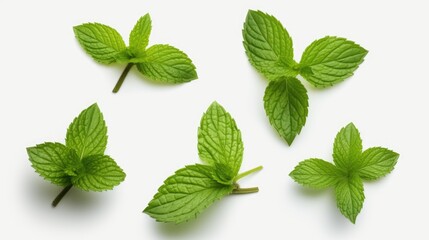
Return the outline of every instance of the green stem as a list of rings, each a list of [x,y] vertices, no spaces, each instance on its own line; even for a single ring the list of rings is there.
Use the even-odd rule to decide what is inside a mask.
[[[59,193],[59,194],[54,200],[52,203],[52,207],[56,207],[61,200],[72,187],[73,185],[71,184],[67,186]]]
[[[232,194],[242,194],[255,193],[259,191],[259,188],[257,187],[253,187],[251,188],[237,188],[233,190]]]
[[[234,182],[235,182],[244,177],[258,171],[262,170],[264,168],[261,166],[259,166],[255,168],[239,174],[234,178]]]
[[[135,63],[128,63],[126,67],[122,73],[112,92],[115,93],[117,93],[121,87],[128,73],[134,64]]]

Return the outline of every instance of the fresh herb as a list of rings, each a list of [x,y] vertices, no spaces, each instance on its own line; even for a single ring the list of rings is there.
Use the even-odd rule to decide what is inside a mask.
[[[111,190],[115,186],[119,185],[125,178],[125,174],[112,158],[104,154],[107,143],[107,128],[101,112],[96,103],[79,114],[70,125],[67,131],[65,145],[57,142],[46,142],[26,149],[32,166],[40,176],[54,184],[65,188],[55,199],[52,203],[53,208],[57,205],[65,195],[73,186],[85,191],[98,191]]]
[[[265,110],[271,124],[290,146],[305,124],[308,113],[308,98],[306,89],[296,77],[299,74],[312,85],[316,87],[328,87],[340,82],[351,76],[363,60],[367,53],[365,49],[353,42],[343,38],[328,36],[315,41],[308,46],[302,55],[301,62],[297,63],[293,57],[293,51],[292,40],[287,31],[276,18],[260,11],[249,10],[244,25],[243,34],[245,50],[251,64],[270,82],[265,92],[264,103]]]
[[[372,147],[362,152],[362,142],[358,129],[351,123],[342,128],[335,138],[333,158],[335,165],[324,160],[313,158],[300,162],[290,174],[290,177],[300,184],[311,188],[322,189],[333,187],[335,190],[337,206],[343,215],[348,218],[351,222],[355,223],[357,216],[361,210],[365,197],[364,195],[363,180],[375,180],[386,175],[392,171],[398,160],[399,154],[385,148],[379,147]]]
[[[180,223],[188,220],[194,217],[217,200],[229,194],[240,194],[258,192],[258,187],[248,188],[241,188],[236,181],[254,172],[261,170],[263,166],[260,166],[251,170],[238,174],[242,162],[243,154],[243,144],[240,131],[237,127],[235,121],[225,109],[215,101],[203,116],[198,131],[198,149],[200,158],[206,165],[199,164],[189,165],[175,172],[175,174],[167,178],[144,210],[144,212],[161,222],[167,222]]]
[[[114,29],[108,26],[97,23],[88,23],[73,27],[77,39],[86,52],[93,57],[96,61],[104,64],[119,63],[127,63],[126,67],[113,90],[114,93],[118,92],[126,76],[132,67],[136,65],[138,71],[146,77],[155,81],[166,83],[181,83],[188,82],[197,78],[195,67],[187,55],[178,49],[169,45],[161,44],[154,45],[146,49],[149,42],[149,36],[152,28],[150,15],[146,14],[138,20],[130,34],[129,41],[129,47],[126,46],[120,34]]]

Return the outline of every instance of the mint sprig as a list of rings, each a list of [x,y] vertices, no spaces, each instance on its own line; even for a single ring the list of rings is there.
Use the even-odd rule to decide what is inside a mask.
[[[116,85],[113,90],[114,93],[118,92],[131,68],[135,65],[140,73],[147,78],[158,82],[167,83],[183,83],[188,82],[197,78],[197,74],[194,65],[187,55],[180,50],[169,45],[159,44],[147,48],[152,27],[150,15],[146,14],[138,20],[130,34],[129,41],[129,47],[126,46],[124,41],[119,33],[114,29],[108,26],[97,23],[87,23],[74,27],[75,36],[82,47],[93,59],[100,63],[106,64],[117,63],[125,63],[127,64]]]
[[[335,191],[337,206],[342,214],[346,217],[354,224],[356,219],[362,208],[365,197],[364,194],[363,180],[375,180],[386,175],[392,171],[398,160],[399,154],[388,149],[380,147],[372,147],[362,152],[362,142],[358,129],[351,123],[342,128],[335,138],[333,158],[335,165],[323,160],[313,158],[300,162],[290,174],[290,177],[300,184],[311,188],[322,189],[333,187]]]
[[[161,222],[166,222],[181,223],[195,217],[201,212],[216,201],[230,194],[241,194],[258,192],[258,187],[248,188],[241,188],[237,182],[240,179],[254,172],[261,170],[262,166],[253,169],[239,174],[243,156],[243,145],[240,131],[237,127],[235,121],[225,109],[214,101],[203,116],[198,131],[198,151],[201,159],[206,165],[198,164],[186,166],[176,171],[175,174],[167,178],[144,210],[145,213]]]
[[[265,92],[264,101],[265,110],[271,124],[282,137],[290,146],[305,124],[308,113],[308,98],[306,89],[296,77],[299,74],[312,85],[316,87],[328,87],[340,82],[353,75],[353,73],[363,61],[368,51],[352,41],[343,38],[328,36],[313,42],[305,50],[299,63],[294,60],[292,39],[287,31],[275,17],[260,11],[249,10],[243,29],[243,44],[250,63],[270,82]]]
[[[85,191],[100,191],[111,190],[115,186],[119,185],[125,178],[125,174],[112,158],[104,154],[107,144],[107,128],[102,114],[97,104],[93,104],[82,112],[70,125],[67,131],[66,144],[47,142],[26,149],[31,163],[36,172],[45,179],[56,185],[64,187],[63,191],[53,201],[52,206],[55,207],[73,186]]]

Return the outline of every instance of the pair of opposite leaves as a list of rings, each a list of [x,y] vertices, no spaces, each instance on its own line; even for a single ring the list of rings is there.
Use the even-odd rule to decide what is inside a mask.
[[[214,102],[202,117],[198,133],[198,150],[200,158],[208,165],[195,164],[187,166],[175,172],[175,174],[166,179],[144,211],[158,221],[180,223],[191,219],[217,200],[232,193],[248,193],[257,192],[259,188],[240,188],[236,181],[254,172],[261,170],[263,166],[238,174],[243,158],[243,144],[240,131],[237,127],[235,121],[223,107]],[[69,126],[66,136],[66,144],[46,142],[27,149],[32,166],[42,177],[51,182],[65,188],[53,201],[53,206],[57,205],[62,198],[73,186],[86,191],[97,191],[110,190],[125,179],[125,174],[112,158],[104,154],[107,143],[107,127],[98,106],[94,104],[82,112]],[[362,142],[359,132],[352,123],[341,129],[334,140],[334,152],[333,156],[335,165],[320,159],[310,159],[300,162],[290,174],[293,179],[302,185],[320,189],[331,187],[335,188],[337,205],[343,215],[350,219],[354,223],[363,205],[364,197],[362,180],[375,180],[391,172],[396,164],[399,155],[391,150],[379,147],[370,148],[362,152]]]
[[[349,77],[362,61],[367,51],[356,44],[343,38],[327,37],[313,42],[305,51],[299,64],[293,60],[292,42],[287,32],[278,20],[271,16],[258,11],[249,11],[243,30],[244,44],[249,60],[255,68],[270,80],[264,98],[266,111],[271,123],[285,140],[290,144],[303,127],[307,115],[308,101],[306,90],[295,77],[299,73],[313,85],[324,87],[332,85]],[[181,83],[197,78],[194,65],[185,54],[173,47],[166,45],[155,45],[146,50],[151,27],[150,18],[148,14],[139,20],[130,35],[130,45],[127,49],[121,37],[113,28],[100,24],[85,24],[75,27],[76,36],[83,47],[94,59],[102,63],[123,62],[128,63],[113,92],[118,91],[127,74],[133,65],[137,65],[138,70],[149,78],[163,82]],[[74,185],[85,190],[103,190],[110,189],[121,182],[125,176],[120,168],[114,164],[114,168],[117,173],[116,179],[109,179],[97,178],[96,174],[85,169],[106,169],[87,159],[92,159],[84,154],[79,157],[67,157],[67,159],[77,159],[80,165],[71,170],[66,168],[63,172],[67,175],[66,187],[54,202],[58,203],[62,196]],[[303,161],[307,164],[297,166],[291,175],[295,180],[305,185],[320,187],[326,179],[318,175],[325,176],[323,168],[318,173],[317,168],[324,165],[317,161]],[[214,166],[218,173],[212,176],[219,183],[231,187],[235,192],[239,192],[234,182],[242,175],[232,177],[234,171],[217,162]],[[353,222],[363,205],[356,207],[353,201],[341,200],[341,194],[337,194],[337,200],[340,211]],[[162,203],[154,199],[145,211],[161,221],[179,221],[169,219],[158,207],[150,208]],[[359,176],[343,169],[343,175],[338,175],[339,169],[335,175],[338,179],[330,181],[331,185],[335,185],[338,193],[341,189],[351,192],[351,188],[337,187],[351,176]],[[40,147],[58,147],[73,155],[73,151],[67,148],[69,144],[67,146],[55,144],[51,146],[46,145]],[[98,189],[90,184],[98,181],[105,184],[104,189]],[[397,158],[390,158],[390,164],[393,168]],[[311,183],[306,182],[307,178],[319,180]],[[369,159],[378,163],[377,156],[373,156]],[[102,151],[93,153],[103,156],[105,145]],[[191,215],[203,210],[197,208],[196,212],[190,211]],[[361,195],[356,193],[356,197],[363,196],[363,190]],[[389,149],[383,155],[389,155]],[[363,198],[356,201],[363,203]],[[341,181],[339,176],[346,177]],[[187,219],[178,217],[181,221]],[[154,197],[163,195],[159,193]]]
[[[305,124],[308,113],[308,98],[306,89],[299,80],[294,78],[299,74],[316,87],[326,87],[331,86],[351,76],[367,54],[366,50],[353,42],[342,38],[328,36],[313,42],[306,48],[299,64],[293,58],[292,40],[287,31],[277,19],[262,12],[249,10],[247,15],[242,34],[244,39],[243,43],[250,62],[258,71],[270,81],[264,95],[264,108],[271,124],[282,138],[290,145]],[[195,67],[187,55],[172,46],[159,44],[151,46],[147,49],[151,27],[151,21],[149,13],[140,18],[130,34],[128,48],[118,32],[111,27],[97,23],[89,23],[74,27],[75,34],[83,49],[100,63],[128,63],[113,91],[118,91],[130,69],[135,65],[144,76],[155,81],[166,83],[185,83],[197,78]]]

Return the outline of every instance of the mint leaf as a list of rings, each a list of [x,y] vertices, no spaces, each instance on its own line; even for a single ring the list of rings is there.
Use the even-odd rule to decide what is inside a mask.
[[[103,116],[97,104],[93,104],[88,108],[83,111],[79,115],[70,125],[67,131],[66,146],[75,150],[80,159],[93,155],[104,154],[107,144],[107,128],[104,121]]]
[[[211,178],[214,168],[210,166],[197,164],[177,170],[176,173],[165,180],[163,185],[159,188],[157,193],[144,210],[144,212],[161,222],[167,222],[180,223],[188,220],[194,217],[216,201],[231,193],[233,189],[233,185],[224,185],[219,183]]]
[[[183,83],[188,82],[197,78],[195,67],[187,55],[181,51],[169,45],[155,45],[147,49],[150,34],[152,28],[150,15],[146,14],[138,20],[130,34],[129,41],[129,47],[127,48],[122,38],[116,30],[103,24],[95,23],[82,24],[73,28],[77,39],[86,52],[92,56],[97,62],[108,64],[116,62],[117,63],[127,64],[118,81],[113,90],[113,93],[118,92],[131,68],[136,64],[139,71],[146,77],[156,81],[171,83]]]
[[[122,169],[118,166],[114,160],[108,156],[104,155],[93,155],[83,159],[82,162],[83,167],[80,170],[77,175],[72,177],[72,182],[74,186],[83,190],[88,191],[100,191],[111,190],[115,186],[119,185],[125,178],[125,174]]]
[[[298,183],[302,185],[317,189],[321,189],[335,186],[339,181],[342,175],[338,168],[334,165],[330,163],[320,159],[313,158],[300,162],[290,174],[290,177]]]
[[[33,168],[45,179],[57,185],[61,186],[65,186],[71,183],[71,175],[75,167],[79,168],[79,159],[76,153],[73,149],[68,148],[60,143],[56,143],[46,142],[48,143],[39,144],[33,147],[27,148],[27,152],[31,163]]]
[[[81,45],[88,54],[98,62],[108,64],[115,62],[115,56],[121,52],[126,49],[125,43],[119,33],[114,29],[108,26],[102,24],[96,23],[88,23],[73,27],[76,37]]]
[[[160,222],[173,223],[181,223],[189,220],[195,217],[205,209],[216,201],[229,194],[241,194],[258,192],[259,188],[241,188],[237,182],[240,179],[263,168],[261,166],[242,173],[238,174],[242,161],[243,147],[240,130],[238,129],[234,120],[219,103],[213,102],[201,119],[201,125],[198,130],[198,147],[200,158],[209,165],[196,164],[187,166],[177,171],[173,175],[166,179],[143,212]]]
[[[130,34],[129,41],[129,45],[130,51],[138,56],[144,55],[145,51],[146,48],[149,42],[149,38],[151,31],[152,26],[151,25],[151,19],[149,14],[146,14],[138,20],[138,21],[134,27]]]
[[[163,45],[159,44],[151,47],[146,50],[145,56],[141,62],[137,64],[138,70],[145,76],[152,80],[167,83],[183,83],[188,82],[197,78],[197,74],[195,70],[195,67],[192,62],[187,55],[178,49],[168,45]]]
[[[97,104],[93,104],[79,114],[70,125],[67,132],[66,145],[59,143],[44,143],[26,149],[33,168],[44,178],[54,184],[65,187],[51,204],[54,208],[73,186],[88,191],[100,191],[109,190],[118,185],[125,179],[125,174],[110,156],[103,155],[107,144],[107,128],[104,121],[103,116],[99,109]]]
[[[315,41],[307,47],[302,56],[300,64],[300,69],[308,69],[304,71],[301,71],[301,75],[315,87],[324,87],[331,86],[353,75],[353,73],[363,61],[368,51],[357,44],[344,38],[328,36]]]
[[[237,127],[234,119],[227,113],[223,107],[216,102],[213,102],[201,120],[200,126],[198,130],[198,150],[200,159],[209,164],[216,167],[216,169],[223,169],[219,175],[225,175],[220,178],[227,182],[232,180],[237,175],[242,163],[243,153],[243,144],[240,131]]]
[[[265,110],[271,124],[285,141],[290,145],[291,145],[297,134],[298,135],[305,124],[308,113],[308,100],[307,91],[300,81],[295,78],[285,78],[275,81],[271,81],[266,89],[264,97],[264,104]]]
[[[365,198],[362,180],[374,180],[386,175],[392,171],[397,161],[399,154],[385,148],[379,147],[369,148],[362,153],[362,143],[358,129],[351,123],[340,130],[335,139],[333,156],[335,165],[319,159],[311,159],[300,162],[290,174],[290,177],[298,183],[305,186],[316,188],[324,188],[331,187],[335,188],[337,205],[341,213],[354,224],[357,216],[360,212]]]
[[[293,68],[297,63],[293,60],[293,55],[292,40],[286,30],[276,18],[260,11],[249,10],[244,24],[243,33],[243,43],[250,62],[260,73],[270,80],[275,80],[283,76],[294,77],[299,73]]]
[[[287,31],[283,26],[275,17],[260,11],[249,10],[242,31],[244,48],[250,62],[254,68],[266,78],[271,81],[294,78],[299,74],[301,75],[313,85],[324,87],[333,85],[351,76],[367,54],[367,50],[361,47],[357,44],[347,39],[336,37],[326,37],[312,43],[305,51],[299,64],[293,59],[293,51],[292,40]],[[299,86],[301,96],[296,101],[301,107],[294,109],[284,110],[286,106],[294,107],[288,101],[288,93],[275,89],[281,83],[271,84],[266,89],[264,98],[266,111],[272,125],[286,141],[290,146],[305,124],[305,119],[307,115],[308,99],[306,92],[304,100],[303,85]],[[267,94],[279,97],[278,102],[272,101],[267,107]],[[276,117],[271,116],[275,111]],[[297,82],[294,86],[299,87]],[[291,115],[294,112],[299,114]],[[275,90],[278,94],[274,94]]]
[[[234,180],[234,176],[235,177],[237,173],[234,174],[232,169],[231,168],[231,167],[226,164],[218,163],[214,163],[214,166],[215,170],[212,174],[212,178],[216,181],[221,184],[229,185],[233,184]]]
[[[339,182],[335,188],[336,199],[337,201],[337,206],[340,210],[342,214],[346,217],[353,223],[355,223],[357,215],[359,214],[362,208],[364,200],[365,199],[363,185],[362,181],[360,177],[356,175],[352,175],[352,176],[348,178],[344,178],[343,180]]]
[[[391,172],[396,164],[400,155],[388,149],[379,147],[373,147],[375,148],[370,148],[366,150],[362,153],[361,161],[358,167],[357,173],[362,179],[367,180],[375,180],[386,175]]]
[[[362,141],[359,132],[352,122],[346,126],[347,127],[342,128],[335,138],[333,154],[334,161],[337,166],[344,170],[349,171],[353,169],[357,165],[356,161],[360,160],[362,152]]]

